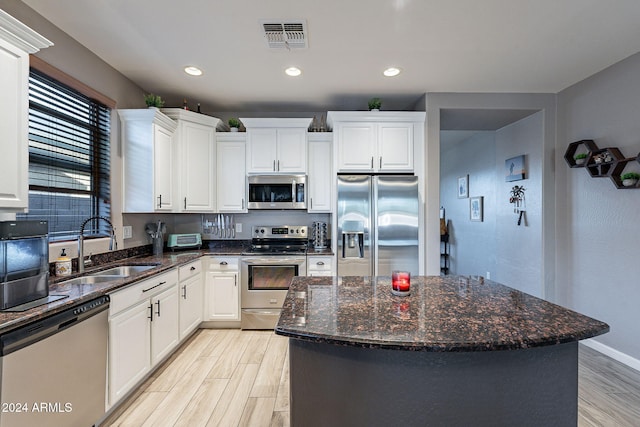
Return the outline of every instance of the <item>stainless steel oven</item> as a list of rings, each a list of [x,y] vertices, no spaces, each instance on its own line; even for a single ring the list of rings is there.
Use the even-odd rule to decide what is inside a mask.
[[[307,226],[258,226],[253,228],[252,249],[244,253],[241,259],[241,329],[273,329],[277,323],[290,283],[294,276],[306,276],[306,250],[308,243]]]
[[[306,175],[249,175],[248,178],[248,209],[307,209],[306,180]]]

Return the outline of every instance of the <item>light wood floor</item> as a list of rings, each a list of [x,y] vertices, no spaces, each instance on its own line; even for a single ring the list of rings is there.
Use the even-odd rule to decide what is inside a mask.
[[[288,340],[269,331],[250,331],[201,329],[186,343],[150,378],[140,387],[137,393],[103,424],[110,426],[154,426],[289,426]],[[579,367],[579,427],[640,427],[640,373],[581,344]]]

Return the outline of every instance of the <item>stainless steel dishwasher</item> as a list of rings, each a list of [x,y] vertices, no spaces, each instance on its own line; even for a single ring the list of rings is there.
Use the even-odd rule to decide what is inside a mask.
[[[41,319],[0,336],[0,373],[1,377],[0,400],[0,425],[4,427],[51,426],[85,427],[94,425],[105,413],[107,347],[108,343],[108,316],[109,296],[104,296]]]

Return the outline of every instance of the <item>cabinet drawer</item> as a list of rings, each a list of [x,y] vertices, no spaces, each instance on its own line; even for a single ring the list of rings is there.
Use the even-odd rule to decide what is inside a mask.
[[[209,271],[226,271],[237,272],[239,269],[239,259],[236,257],[219,257],[215,256],[213,257],[209,257],[209,265],[208,267]]]
[[[307,264],[307,271],[312,272],[329,272],[333,271],[333,257],[329,256],[309,256]]]
[[[135,283],[125,288],[110,294],[111,301],[110,304],[110,315],[113,315],[125,309],[134,305],[140,301],[147,299],[171,286],[175,285],[178,280],[178,270],[174,269],[167,272],[159,274],[143,281]]]
[[[199,274],[202,272],[202,262],[199,258],[199,260],[195,261],[183,266],[179,267],[178,271],[179,273],[179,280],[182,281]]]

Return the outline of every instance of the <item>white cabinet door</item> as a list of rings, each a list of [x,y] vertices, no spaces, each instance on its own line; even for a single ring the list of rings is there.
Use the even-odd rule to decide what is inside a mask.
[[[176,203],[174,199],[176,192],[174,177],[176,173],[173,152],[173,135],[177,126],[176,122],[156,109],[129,109],[117,111],[121,121],[122,157],[123,183],[122,187],[123,197],[123,213],[166,212],[174,210]]]
[[[307,130],[298,128],[284,129],[277,129],[277,148],[276,171],[280,173],[306,173],[307,169],[306,165],[307,145]]]
[[[0,38],[0,68],[2,76],[0,80],[0,116],[2,120],[0,127],[0,150],[2,154],[0,158],[0,168],[3,177],[0,181],[0,209],[7,209],[12,211],[23,210],[28,207],[28,76],[29,58],[27,53]]]
[[[206,293],[207,309],[205,320],[239,320],[239,292],[238,273],[207,272],[207,289]]]
[[[181,211],[190,212],[215,212],[215,188],[216,184],[215,159],[216,150],[215,141],[215,128],[187,122],[183,122],[180,134],[181,139],[179,144],[181,161],[180,176],[180,190],[179,207]]]
[[[405,171],[409,172],[414,170],[413,153],[414,149],[413,144],[414,139],[412,123],[381,123],[377,125],[378,127],[378,157],[376,166],[379,171]]]
[[[308,182],[308,212],[331,212],[333,208],[332,195],[332,191],[335,184],[335,177],[333,173],[332,163],[332,147],[331,134],[329,133],[327,139],[323,140],[313,140],[317,134],[310,135],[308,146],[309,167]]]
[[[172,132],[158,125],[153,125],[154,140],[153,159],[154,192],[157,203],[156,211],[170,211],[174,209],[174,180],[175,172],[172,149]]]
[[[236,141],[226,141],[218,139],[217,146],[217,203],[218,211],[223,212],[235,212],[240,213],[247,212],[245,200],[246,190],[245,155],[245,144],[244,140]]]
[[[374,171],[374,159],[377,155],[376,150],[376,128],[375,124],[369,123],[345,123],[339,125],[337,130],[334,130],[337,134],[338,171]]]
[[[273,128],[259,128],[247,130],[247,169],[248,173],[270,173],[277,172],[276,166],[277,158],[277,130]]]
[[[151,321],[151,364],[154,366],[170,353],[178,344],[179,340],[179,310],[178,289],[177,283],[151,299],[153,314]]]
[[[180,282],[180,339],[181,341],[189,335],[194,330],[198,327],[202,320],[203,312],[203,285],[202,274],[198,274]]]
[[[149,300],[145,300],[110,318],[109,323],[109,406],[113,405],[120,399],[148,373],[151,367],[150,360],[151,336],[150,332],[151,326],[149,319],[151,311]]]
[[[0,59],[0,154],[0,170],[2,174],[0,181],[0,212],[25,212],[28,206],[28,102],[29,54],[35,54],[41,49],[51,46],[51,42],[0,9]]]

